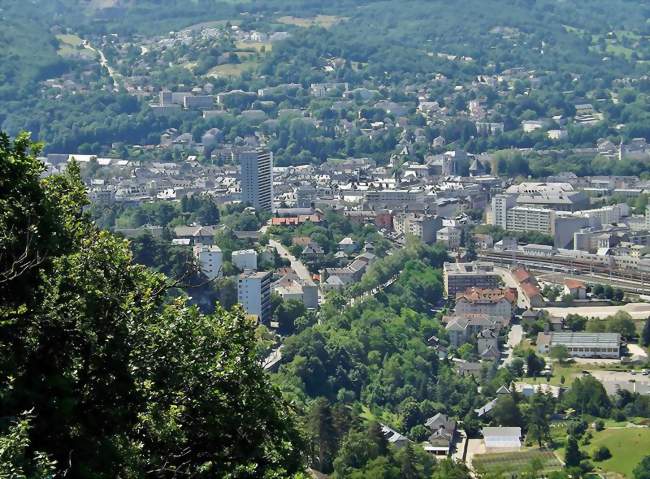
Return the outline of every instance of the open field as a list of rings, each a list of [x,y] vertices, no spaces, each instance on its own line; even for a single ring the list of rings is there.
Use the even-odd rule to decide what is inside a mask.
[[[207,76],[222,77],[234,77],[241,76],[242,73],[246,71],[251,71],[255,69],[258,63],[254,61],[243,61],[242,63],[236,64],[227,64],[219,65],[214,67],[208,72]]]
[[[329,15],[316,15],[318,16],[305,18],[290,16],[284,16],[277,19],[279,23],[307,28],[313,26],[320,26],[326,28],[330,28],[337,23],[345,19],[344,17],[333,16]]]
[[[618,473],[627,478],[633,478],[632,471],[642,458],[650,453],[650,428],[623,428],[619,429],[608,429],[598,432],[593,432],[594,436],[587,450],[591,454],[601,446],[606,446],[610,451],[613,457],[605,461],[599,462],[594,461],[594,465],[607,472],[613,472]]]
[[[255,51],[259,52],[263,50],[269,53],[272,49],[272,43],[268,42],[247,42],[239,41],[236,43],[236,47],[238,50],[249,51]]]
[[[94,54],[90,51],[82,47],[83,41],[79,36],[72,34],[60,34],[55,36],[59,42],[59,47],[57,51],[58,55],[69,58],[74,57],[78,57],[93,58]]]
[[[528,449],[520,451],[482,454],[474,456],[472,463],[475,470],[480,473],[493,474],[501,474],[507,477],[519,474],[534,466],[536,470],[542,469],[547,472],[561,469],[562,465],[553,452],[548,450],[532,449]]]

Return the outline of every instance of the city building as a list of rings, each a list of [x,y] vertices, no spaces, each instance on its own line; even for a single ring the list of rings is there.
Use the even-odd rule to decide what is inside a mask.
[[[571,357],[598,358],[611,358],[618,359],[620,356],[621,337],[619,333],[600,333],[578,332],[552,332],[546,333],[540,332],[537,338],[537,349],[540,354],[549,354],[551,350],[554,346],[565,346],[568,352]]]
[[[516,307],[518,294],[516,288],[500,288],[492,289],[470,288],[456,295],[456,300],[455,313],[459,315],[468,315],[483,314],[503,318],[506,325],[510,320],[513,313],[513,308]]]
[[[472,287],[481,288],[495,288],[499,286],[501,280],[499,274],[494,271],[494,264],[489,262],[481,262],[478,261],[469,263],[443,263],[445,292],[449,296],[454,297],[458,294]]]
[[[425,243],[432,243],[436,241],[436,235],[442,226],[442,218],[438,216],[426,214],[406,213],[397,215],[393,220],[393,224],[396,232],[405,236],[414,236],[420,239]]]
[[[260,322],[265,323],[270,322],[271,304],[271,290],[272,272],[261,272],[247,271],[239,275],[238,282],[238,302],[248,314],[256,316]]]
[[[243,250],[233,251],[232,254],[231,259],[234,266],[243,271],[248,270],[257,270],[257,252],[253,249]]]
[[[243,203],[249,204],[254,207],[259,211],[271,212],[273,199],[273,174],[272,170],[273,164],[272,153],[262,150],[240,152],[237,156],[240,164],[241,199]]]
[[[452,249],[457,249],[461,244],[462,229],[458,227],[454,226],[446,226],[437,231],[436,236],[436,241],[444,244],[447,248]]]
[[[516,206],[516,196],[512,195],[499,194],[492,197],[492,224],[500,227],[503,229],[507,229],[507,214],[508,210]]]
[[[520,232],[533,231],[550,235],[554,235],[554,228],[555,212],[549,209],[525,207],[521,206],[517,206],[508,210],[506,216],[506,225],[505,229],[509,231],[516,231]]]
[[[222,276],[223,260],[223,255],[221,249],[215,245],[208,245],[198,244],[193,247],[193,254],[200,271],[209,279],[212,280]]]

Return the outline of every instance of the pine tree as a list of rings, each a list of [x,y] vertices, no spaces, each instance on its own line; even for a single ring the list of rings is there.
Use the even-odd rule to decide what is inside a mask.
[[[337,437],[330,405],[326,398],[321,397],[314,402],[309,412],[308,419],[308,426],[316,456],[318,469],[322,472],[327,473],[331,472],[332,462],[336,449]]]
[[[572,435],[570,435],[567,441],[567,445],[565,453],[565,463],[567,467],[575,467],[580,464],[581,454],[578,446],[577,439]]]
[[[405,449],[400,459],[401,479],[418,479],[418,473],[415,465],[416,461],[415,454],[412,444],[409,442],[405,447]]]

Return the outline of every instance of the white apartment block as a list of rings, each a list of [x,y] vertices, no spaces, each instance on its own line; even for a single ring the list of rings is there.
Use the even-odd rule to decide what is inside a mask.
[[[223,256],[221,249],[215,245],[208,245],[198,244],[193,247],[193,254],[200,271],[209,279],[212,280],[222,276]]]
[[[491,220],[493,225],[501,227],[503,229],[507,229],[507,214],[508,210],[516,206],[516,196],[511,195],[497,194],[492,199],[492,216]]]
[[[257,270],[257,252],[253,249],[248,249],[246,250],[240,250],[232,252],[232,261],[233,265],[237,267],[240,271],[253,270]]]
[[[260,322],[266,323],[270,322],[271,316],[271,288],[272,272],[258,272],[248,271],[239,275],[238,282],[238,303],[243,307],[247,314],[256,316]]]
[[[506,225],[505,229],[509,231],[534,231],[551,235],[554,234],[555,211],[549,209],[533,208],[517,206],[508,210],[506,216]]]

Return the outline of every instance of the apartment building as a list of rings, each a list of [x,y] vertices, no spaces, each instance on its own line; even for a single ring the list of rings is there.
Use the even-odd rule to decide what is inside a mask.
[[[482,262],[476,261],[469,263],[444,263],[443,267],[445,292],[447,296],[454,297],[458,294],[470,288],[498,288],[501,280],[499,274],[494,271],[494,264],[489,262]]]
[[[271,319],[271,292],[272,272],[260,272],[248,271],[239,275],[238,282],[238,302],[249,315],[256,316],[261,323],[268,323]]]

